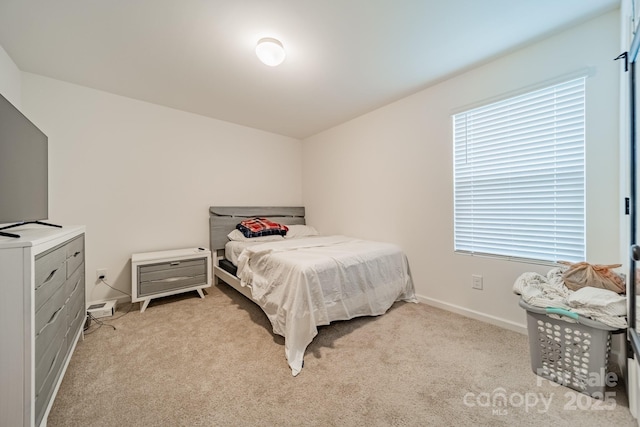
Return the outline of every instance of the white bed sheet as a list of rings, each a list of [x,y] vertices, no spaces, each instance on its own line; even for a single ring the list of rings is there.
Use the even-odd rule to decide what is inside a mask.
[[[338,320],[345,320],[360,316],[372,316],[384,314],[397,300],[417,302],[406,256],[397,245],[350,238],[343,236],[321,236],[257,244],[246,247],[238,257],[238,275],[242,286],[250,286],[253,300],[259,304],[268,317],[275,333],[285,337],[285,355],[294,376],[301,372],[305,349],[317,334],[317,327]]]
[[[267,242],[261,242],[239,241],[228,241],[225,246],[225,258],[230,261],[231,261],[234,266],[238,266],[238,259],[241,253],[246,247],[253,246],[266,243]]]

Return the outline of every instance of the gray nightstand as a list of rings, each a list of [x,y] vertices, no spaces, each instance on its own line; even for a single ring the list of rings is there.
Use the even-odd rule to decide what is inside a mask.
[[[143,302],[139,311],[144,312],[151,299],[162,297],[184,292],[196,290],[201,298],[205,298],[202,289],[211,286],[211,250],[201,248],[185,249],[133,254],[131,259],[132,263],[132,302]]]

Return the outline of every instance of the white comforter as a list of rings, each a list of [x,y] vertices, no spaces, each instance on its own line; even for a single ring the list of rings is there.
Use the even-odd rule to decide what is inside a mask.
[[[405,254],[396,246],[392,244],[367,241],[339,236],[322,236],[265,243],[248,247],[238,257],[238,273],[242,286],[250,286],[253,298],[267,315],[275,333],[285,337],[285,354],[294,376],[301,372],[305,349],[317,334],[317,326],[328,324],[332,321],[349,319],[360,316],[384,314],[397,300],[415,301],[414,288]]]

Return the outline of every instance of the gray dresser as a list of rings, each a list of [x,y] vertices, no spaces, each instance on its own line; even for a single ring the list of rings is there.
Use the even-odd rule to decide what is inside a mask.
[[[81,335],[86,313],[85,298],[84,227],[78,226],[56,229],[40,226],[15,230],[23,237],[19,239],[0,238],[0,338],[3,347],[0,353],[0,426],[37,426],[46,424],[46,418],[78,339]]]

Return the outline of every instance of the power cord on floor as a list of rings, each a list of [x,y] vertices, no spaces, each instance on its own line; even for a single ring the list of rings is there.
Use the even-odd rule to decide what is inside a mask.
[[[88,330],[91,328],[91,322],[89,322],[89,326],[84,327],[84,335],[88,335],[95,332],[101,328],[104,325],[108,326],[116,330],[116,327],[107,323],[104,322],[95,317],[89,312],[88,311],[89,320],[94,322],[99,325],[98,327],[91,331]]]
[[[99,329],[104,325],[108,326],[116,330],[115,326],[110,324],[105,320],[100,320],[94,316],[89,312],[87,312],[89,319],[99,325],[98,327],[91,331],[89,331],[91,322],[89,322],[89,325],[84,328],[85,335],[91,334]],[[133,303],[130,301],[127,310],[122,314],[116,317],[112,317],[107,320],[109,321],[113,321],[121,318],[129,313],[133,307]],[[104,283],[105,285],[114,290],[130,297],[131,295],[116,288],[115,288],[105,281],[103,276],[99,277],[100,282]]]

